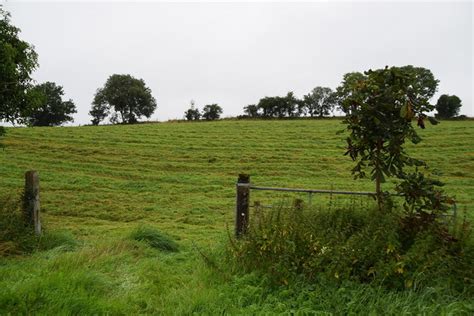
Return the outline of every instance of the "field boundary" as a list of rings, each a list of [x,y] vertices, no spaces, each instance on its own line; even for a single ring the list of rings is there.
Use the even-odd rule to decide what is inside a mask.
[[[349,195],[359,195],[375,197],[377,193],[373,192],[350,191],[332,190],[308,189],[275,187],[255,186],[250,183],[250,176],[246,174],[239,174],[238,180],[236,186],[236,198],[237,196],[236,205],[235,228],[235,233],[236,237],[240,237],[246,233],[249,221],[249,210],[250,204],[249,200],[250,196],[250,190],[271,191],[289,192],[304,193],[308,193],[309,197],[309,204],[311,206],[312,194]],[[396,196],[400,194],[392,194]]]
[[[273,187],[258,186],[250,184],[250,176],[246,174],[239,174],[238,180],[236,184],[236,203],[235,226],[235,236],[238,238],[244,235],[248,229],[250,201],[250,190],[267,191],[293,192],[298,193],[308,193],[309,203],[310,207],[312,203],[312,194],[348,195],[358,195],[374,197],[374,199],[377,195],[377,192],[351,191],[332,190],[312,189],[291,188]],[[457,216],[457,207],[455,202],[452,208],[452,215],[440,215],[447,220],[450,216],[453,223],[454,223]],[[388,193],[388,195],[396,197],[403,197],[403,195],[399,193]],[[303,207],[299,201],[296,206],[299,207]]]

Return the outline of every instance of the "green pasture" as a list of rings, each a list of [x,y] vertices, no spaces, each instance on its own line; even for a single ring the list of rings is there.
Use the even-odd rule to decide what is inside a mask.
[[[0,314],[166,314],[205,314],[304,313],[452,314],[473,312],[472,298],[450,296],[435,289],[397,293],[362,285],[348,284],[341,287],[330,284],[315,284],[311,287],[294,284],[271,289],[262,277],[255,275],[231,275],[219,269],[222,245],[233,231],[236,180],[239,173],[248,173],[255,185],[281,187],[362,191],[373,191],[373,184],[367,180],[353,180],[350,171],[353,164],[349,157],[343,155],[345,148],[344,134],[335,133],[344,127],[339,120],[316,120],[181,122],[131,125],[42,128],[9,128],[4,141],[5,149],[0,150],[0,195],[19,197],[24,183],[24,171],[36,170],[40,173],[42,221],[46,230],[52,232],[70,231],[79,244],[73,249],[56,248],[27,255],[0,258]],[[467,211],[469,219],[474,219],[474,121],[445,121],[418,131],[423,142],[407,146],[410,153],[426,161],[431,168],[442,172],[440,179],[446,183],[445,190],[456,198],[458,211]],[[175,240],[181,250],[177,252],[161,251],[129,236],[139,226],[152,226]],[[252,200],[260,199],[276,204],[295,195],[252,193]],[[312,204],[343,203],[343,197],[315,197]],[[384,183],[384,190],[391,190],[393,183]],[[209,260],[218,267],[208,267]]]

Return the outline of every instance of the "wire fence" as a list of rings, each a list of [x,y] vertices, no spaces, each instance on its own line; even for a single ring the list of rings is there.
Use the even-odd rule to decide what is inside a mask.
[[[237,237],[245,234],[251,216],[250,209],[254,212],[269,209],[295,208],[295,201],[298,201],[298,207],[308,208],[314,210],[325,208],[330,209],[342,208],[346,209],[363,208],[369,209],[377,206],[376,198],[377,194],[373,192],[350,191],[334,190],[308,189],[275,187],[257,186],[250,183],[250,177],[247,175],[240,175],[237,184],[236,226],[235,232]],[[450,212],[440,216],[446,223],[451,222],[455,222],[457,215],[457,208],[455,203]],[[396,193],[388,193],[392,197],[399,197],[403,198],[403,195]],[[250,201],[250,191],[252,191],[252,201]]]
[[[375,200],[376,194],[372,192],[355,192],[349,191],[327,190],[306,189],[290,188],[267,187],[251,185],[249,184],[248,189],[256,192],[252,193],[253,201],[259,202],[260,206],[271,208],[275,201],[279,201],[279,206],[281,201],[292,200],[298,199],[306,202],[305,204],[309,207],[321,205],[333,204],[341,200],[340,198],[336,199],[335,196],[343,196],[345,201],[349,201],[351,203],[355,202],[355,196],[359,201],[361,196],[362,197],[372,201]],[[246,184],[237,184],[241,186]]]

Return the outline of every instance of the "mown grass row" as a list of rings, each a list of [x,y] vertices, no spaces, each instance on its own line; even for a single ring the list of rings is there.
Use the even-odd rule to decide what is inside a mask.
[[[343,155],[345,147],[344,136],[335,133],[344,127],[336,120],[305,120],[301,121],[231,121],[184,123],[168,123],[120,126],[9,129],[5,142],[6,148],[0,152],[0,187],[2,196],[17,194],[23,185],[23,173],[30,169],[39,170],[41,179],[41,197],[44,227],[51,231],[66,230],[71,232],[80,244],[72,252],[61,248],[0,260],[0,315],[6,312],[19,313],[45,312],[56,313],[162,313],[167,314],[280,312],[293,310],[341,313],[370,311],[396,314],[400,312],[431,313],[466,311],[470,306],[465,300],[435,291],[394,293],[359,285],[316,284],[312,287],[293,285],[274,289],[259,275],[230,275],[206,266],[198,248],[219,263],[221,256],[209,254],[227,239],[227,228],[232,232],[235,183],[238,173],[250,173],[253,182],[259,185],[368,191],[374,187],[370,181],[353,181],[350,172],[352,161]],[[460,209],[472,210],[474,206],[474,121],[443,122],[419,131],[424,141],[416,146],[409,146],[409,151],[445,173],[442,177],[448,193],[455,195]],[[129,237],[132,231],[145,223],[177,240],[180,250],[176,253],[161,252]],[[271,197],[276,203],[294,196],[275,195]],[[253,192],[252,199],[266,198]]]

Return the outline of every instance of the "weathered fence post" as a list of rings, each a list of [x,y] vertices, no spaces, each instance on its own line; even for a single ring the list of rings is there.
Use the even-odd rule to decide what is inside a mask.
[[[300,212],[302,211],[304,207],[304,203],[302,199],[295,199],[294,202],[294,207],[295,211],[299,211]]]
[[[239,174],[236,191],[237,191],[236,210],[235,233],[236,237],[238,238],[245,234],[247,230],[249,218],[249,202],[250,180],[250,176],[246,174]]]
[[[39,186],[39,174],[35,171],[26,171],[25,176],[24,205],[24,213],[26,221],[29,225],[33,226],[36,234],[39,235],[41,234],[40,209]]]

